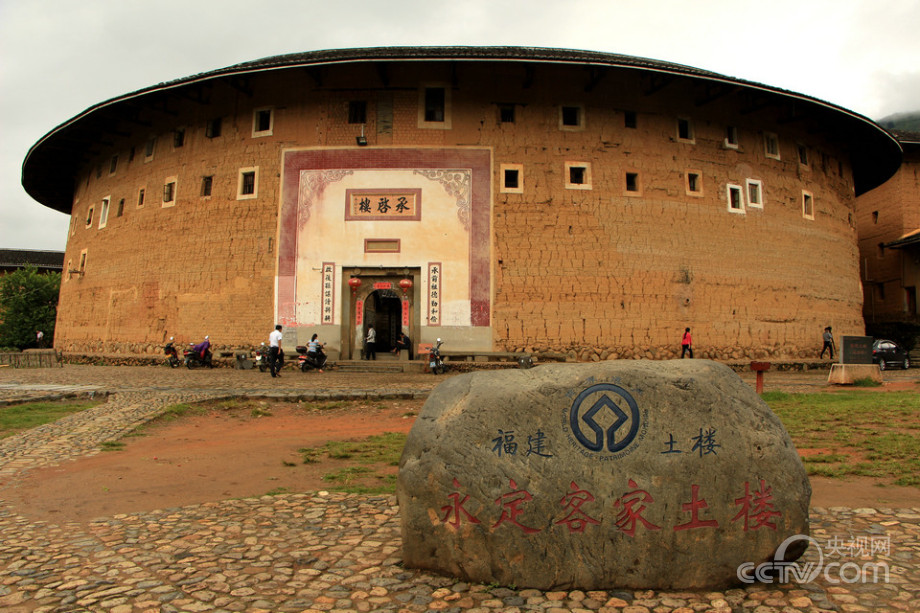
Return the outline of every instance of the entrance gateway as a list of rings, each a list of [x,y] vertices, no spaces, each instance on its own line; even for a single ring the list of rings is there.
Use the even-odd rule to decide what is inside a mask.
[[[404,332],[415,346],[419,338],[419,309],[416,297],[419,285],[420,269],[378,269],[344,268],[343,275],[347,290],[342,295],[351,295],[350,299],[342,304],[342,320],[349,322],[347,326],[342,326],[341,359],[359,359],[363,357],[363,348],[368,329],[372,325],[376,332],[377,358],[385,358],[394,349],[400,332]]]
[[[368,326],[374,325],[381,358],[393,347],[401,329],[408,335],[414,347],[442,337],[452,350],[489,351],[493,346],[492,330],[491,151],[480,148],[363,148],[295,149],[284,152],[277,255],[276,296],[277,322],[285,327],[285,345],[304,345],[317,333],[331,360],[360,358]]]

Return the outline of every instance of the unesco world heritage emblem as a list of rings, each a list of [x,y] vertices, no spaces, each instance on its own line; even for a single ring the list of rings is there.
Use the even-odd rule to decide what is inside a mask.
[[[647,425],[643,423],[642,413],[632,395],[623,388],[613,384],[604,383],[593,385],[580,393],[574,401],[569,411],[568,420],[570,431],[578,443],[585,449],[592,452],[607,452],[615,454],[623,451],[639,437],[641,439]]]

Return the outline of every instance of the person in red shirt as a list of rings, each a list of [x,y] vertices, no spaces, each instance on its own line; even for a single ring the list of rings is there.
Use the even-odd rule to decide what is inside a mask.
[[[689,358],[693,359],[692,341],[691,337],[690,328],[686,327],[683,335],[681,345],[682,343],[682,349],[681,358],[683,359],[685,355],[689,354]]]

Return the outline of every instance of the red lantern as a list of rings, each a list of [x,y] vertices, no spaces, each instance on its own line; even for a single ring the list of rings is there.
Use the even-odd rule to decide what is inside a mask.
[[[400,280],[398,285],[402,290],[405,295],[409,289],[413,288],[413,283],[411,279],[407,278],[403,278],[405,279]]]
[[[355,295],[359,287],[361,286],[362,282],[358,277],[352,277],[348,280],[348,284],[351,288],[353,296]]]

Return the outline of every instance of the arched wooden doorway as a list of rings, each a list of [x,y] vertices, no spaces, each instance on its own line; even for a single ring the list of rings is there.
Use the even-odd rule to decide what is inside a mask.
[[[420,279],[420,268],[373,269],[345,268],[343,272],[343,284],[353,292],[351,300],[343,305],[343,315],[350,324],[343,327],[342,358],[356,360],[363,358],[363,350],[368,328],[373,324],[376,334],[376,350],[378,359],[393,359],[392,350],[401,331],[408,335],[412,343],[417,343],[419,329],[418,296]],[[411,280],[411,286],[404,288],[399,283]],[[352,279],[360,282],[355,286],[348,284]]]

